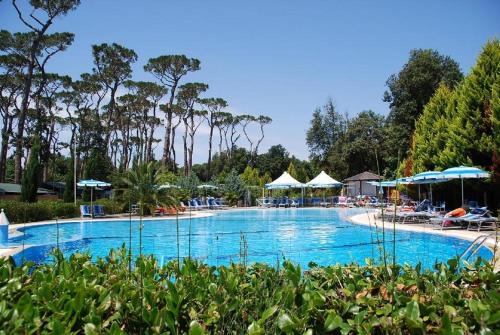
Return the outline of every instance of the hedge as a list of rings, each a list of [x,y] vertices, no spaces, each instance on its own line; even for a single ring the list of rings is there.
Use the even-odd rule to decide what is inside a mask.
[[[72,203],[65,203],[61,201],[41,201],[34,203],[27,203],[19,201],[13,201],[0,201],[0,208],[3,208],[8,218],[11,223],[18,223],[40,221],[49,220],[57,218],[72,218],[81,216],[79,206],[82,202],[78,202],[76,206]],[[100,199],[95,202],[104,206],[104,210],[106,214],[116,214],[124,212],[123,204],[109,199]]]
[[[67,334],[252,334],[426,334],[497,334],[500,329],[500,274],[494,272],[491,266],[480,262],[464,267],[458,267],[458,259],[452,259],[446,264],[437,264],[434,269],[424,270],[419,266],[399,266],[388,268],[374,264],[320,267],[314,266],[304,273],[300,267],[286,261],[280,270],[260,263],[248,267],[238,264],[217,267],[186,259],[179,268],[175,260],[161,268],[154,257],[138,258],[130,268],[127,250],[123,249],[93,263],[90,254],[75,254],[66,259],[58,252],[54,263],[33,268],[31,263],[18,268],[6,260],[0,260],[0,334]]]

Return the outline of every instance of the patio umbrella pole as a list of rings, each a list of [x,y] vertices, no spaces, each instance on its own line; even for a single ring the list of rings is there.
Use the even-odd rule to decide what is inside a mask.
[[[429,184],[430,188],[430,195],[431,207],[433,205],[432,192],[432,184]]]
[[[464,189],[463,182],[463,178],[461,178],[461,200],[462,200],[461,204],[463,207],[464,203]]]
[[[91,216],[92,220],[94,216],[93,199],[93,189],[91,186]]]

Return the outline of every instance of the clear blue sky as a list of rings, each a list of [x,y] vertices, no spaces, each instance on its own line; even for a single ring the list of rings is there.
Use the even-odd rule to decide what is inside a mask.
[[[52,61],[50,70],[68,74],[76,78],[80,73],[91,71],[92,63],[90,45],[115,42],[135,50],[139,56],[134,75],[135,80],[153,80],[142,68],[149,58],[164,54],[184,54],[201,60],[202,70],[185,78],[185,81],[202,81],[211,85],[207,96],[222,97],[228,101],[232,111],[237,113],[270,115],[274,121],[267,131],[267,137],[262,149],[280,143],[299,158],[306,158],[305,132],[314,109],[332,96],[341,112],[347,112],[352,116],[363,110],[370,109],[386,115],[389,107],[382,100],[386,79],[401,68],[406,61],[410,50],[416,48],[432,48],[457,60],[464,72],[468,72],[485,42],[500,35],[500,1],[283,1],[224,1],[82,0],[82,6],[54,24],[54,31],[69,31],[75,33],[75,42],[69,50]],[[14,31],[22,29],[9,1],[0,1],[0,28]],[[197,161],[205,160],[206,153],[199,149]]]

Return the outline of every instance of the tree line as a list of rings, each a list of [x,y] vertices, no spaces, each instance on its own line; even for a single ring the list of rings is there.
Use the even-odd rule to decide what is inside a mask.
[[[155,149],[162,145],[161,163],[173,172],[182,166],[184,176],[192,173],[197,131],[203,126],[209,128],[206,179],[212,176],[212,159],[216,151],[230,159],[241,142],[246,141],[248,146],[247,164],[254,165],[265,134],[265,127],[273,120],[265,115],[233,115],[227,111],[228,102],[222,98],[204,97],[210,86],[206,83],[184,82],[190,73],[201,70],[200,60],[182,55],[163,55],[149,59],[142,69],[153,77],[154,81],[133,81],[132,65],[138,61],[138,54],[133,50],[115,43],[103,43],[92,46],[93,67],[76,80],[64,74],[46,72],[46,68],[51,59],[71,46],[75,35],[71,33],[47,33],[58,19],[77,9],[80,0],[61,0],[31,1],[32,11],[24,13],[16,0],[11,3],[27,32],[0,31],[0,116],[2,120],[0,159],[0,182],[6,182],[9,161],[13,160],[13,181],[18,184],[29,165],[28,156],[39,162],[40,176],[35,172],[35,178],[46,181],[57,160],[66,153],[71,154],[71,164],[76,163],[79,178],[104,178],[112,170],[125,171],[133,165],[156,160]],[[182,143],[183,153],[175,152],[178,141]],[[163,126],[165,131],[163,139],[157,136]],[[64,138],[64,131],[70,133],[69,141]]]
[[[408,61],[398,73],[390,76],[386,83],[388,88],[382,99],[389,103],[390,113],[386,116],[370,111],[364,111],[353,117],[339,113],[331,99],[322,107],[314,110],[306,138],[312,164],[325,170],[340,179],[368,170],[379,173],[389,179],[412,175],[429,170],[442,170],[459,165],[478,166],[492,172],[493,179],[482,188],[490,193],[493,206],[497,206],[500,175],[499,153],[500,139],[500,42],[496,39],[487,42],[470,72],[464,77],[457,62],[449,57],[429,49],[412,50]]]

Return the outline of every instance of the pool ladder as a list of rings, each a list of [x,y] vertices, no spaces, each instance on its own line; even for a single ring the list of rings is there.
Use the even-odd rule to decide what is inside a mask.
[[[494,237],[494,236],[499,233],[495,232],[492,232],[492,233],[479,236],[474,240],[460,256],[461,261],[465,260],[466,261],[471,257],[476,254],[479,250],[486,242],[490,237]]]

